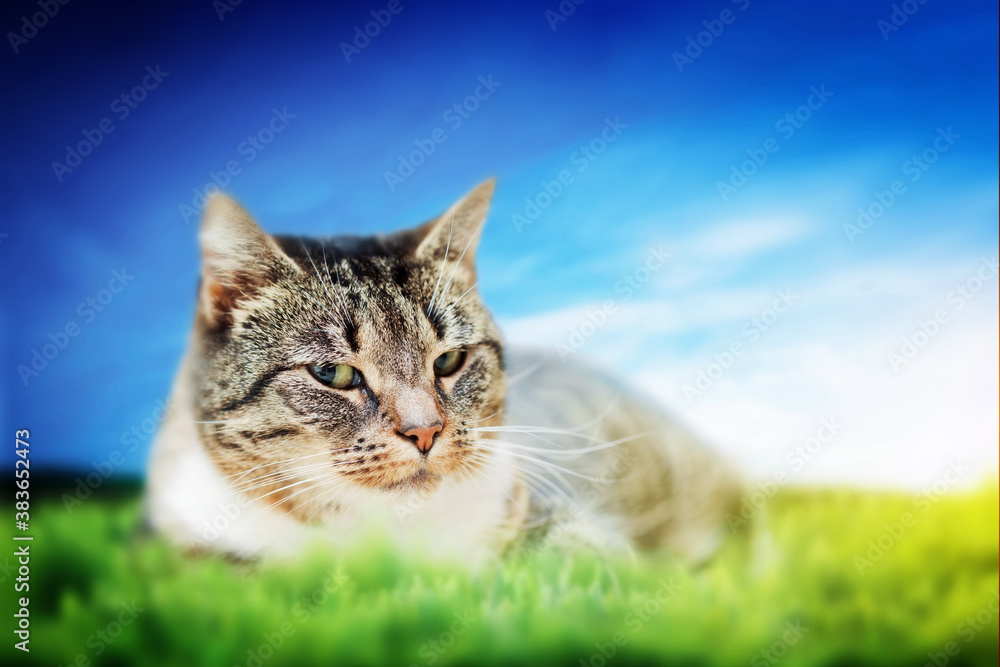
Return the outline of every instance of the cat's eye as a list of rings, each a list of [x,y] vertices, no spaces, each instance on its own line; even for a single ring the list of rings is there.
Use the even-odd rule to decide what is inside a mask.
[[[465,352],[461,350],[453,350],[440,355],[434,362],[434,372],[438,377],[451,375],[459,369],[464,361],[465,357]]]
[[[342,364],[334,365],[311,364],[306,367],[311,375],[320,382],[335,389],[346,389],[358,386],[361,382],[361,375],[354,367]]]

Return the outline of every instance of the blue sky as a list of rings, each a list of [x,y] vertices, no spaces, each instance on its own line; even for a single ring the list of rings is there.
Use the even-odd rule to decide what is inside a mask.
[[[122,447],[123,435],[152,417],[167,392],[189,330],[197,271],[196,225],[182,214],[211,177],[233,163],[239,171],[226,186],[271,232],[364,234],[410,226],[435,215],[481,179],[497,176],[498,189],[479,255],[481,290],[512,341],[556,349],[609,298],[616,309],[578,351],[653,394],[690,426],[763,478],[782,466],[785,454],[835,412],[846,426],[802,478],[913,485],[935,479],[951,456],[962,454],[981,472],[995,470],[997,433],[997,277],[989,278],[961,310],[947,296],[997,253],[997,9],[982,2],[925,3],[885,39],[878,22],[891,19],[892,3],[848,2],[806,6],[791,2],[615,3],[589,0],[552,28],[545,12],[559,3],[407,3],[348,63],[341,45],[388,3],[283,6],[244,2],[220,18],[209,1],[159,7],[66,5],[15,52],[3,54],[6,127],[15,128],[5,149],[3,267],[4,424],[33,429],[38,466],[84,470]],[[893,370],[888,355],[942,307],[949,319],[912,360]],[[749,344],[698,400],[688,400],[683,388],[734,342]],[[71,322],[81,330],[27,385],[16,370]],[[114,126],[72,172],[57,177],[52,166],[107,117]],[[614,287],[662,246],[672,258],[626,300]],[[849,239],[844,229],[898,180],[901,193],[865,233]],[[518,229],[514,218],[566,169],[573,178],[529,226]],[[753,342],[742,327],[766,311],[783,288],[799,299]],[[446,135],[403,182],[388,187],[385,174],[430,137]],[[86,306],[122,268],[135,278],[89,321]],[[736,191],[720,197],[719,182],[762,150],[768,157]],[[242,143],[266,128],[277,108],[286,124],[260,151]],[[115,100],[145,80],[154,86],[124,119]],[[149,439],[144,433],[117,473],[142,471]],[[18,2],[4,9],[4,27],[14,31],[34,5]],[[599,144],[608,121],[620,128],[601,153],[584,158],[580,147]],[[674,54],[688,48],[688,38],[706,44],[679,72]],[[455,126],[454,104],[476,106]],[[925,153],[935,160],[914,172],[913,157]]]

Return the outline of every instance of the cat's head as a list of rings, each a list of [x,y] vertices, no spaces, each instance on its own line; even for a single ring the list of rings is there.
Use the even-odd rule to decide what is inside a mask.
[[[432,491],[445,480],[476,471],[489,453],[477,448],[470,429],[499,424],[506,392],[500,334],[476,289],[474,256],[493,190],[492,180],[479,186],[440,217],[414,229],[387,236],[319,238],[268,236],[233,200],[217,194],[206,207],[201,234],[203,261],[196,330],[195,401],[202,441],[216,464],[250,496],[262,496],[301,519],[328,509],[349,489],[391,493]]]

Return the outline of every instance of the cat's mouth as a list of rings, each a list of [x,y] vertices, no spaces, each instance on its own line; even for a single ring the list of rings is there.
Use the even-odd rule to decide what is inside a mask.
[[[424,467],[420,467],[415,473],[380,485],[381,490],[388,492],[411,491],[427,491],[431,490],[439,484],[441,480],[441,475],[429,471]]]

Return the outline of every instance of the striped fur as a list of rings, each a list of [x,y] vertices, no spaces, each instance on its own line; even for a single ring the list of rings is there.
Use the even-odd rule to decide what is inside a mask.
[[[477,292],[474,256],[494,185],[487,181],[441,216],[419,227],[389,236],[320,238],[269,236],[232,200],[216,195],[207,206],[202,228],[203,266],[195,329],[172,395],[172,409],[156,441],[149,476],[149,509],[154,525],[177,542],[249,556],[292,551],[316,534],[344,544],[370,524],[381,523],[422,543],[459,551],[496,550],[559,535],[599,546],[663,546],[693,557],[708,550],[738,487],[723,465],[644,402],[621,392],[595,373],[531,354],[516,353],[518,382],[509,395],[501,335]],[[352,365],[362,373],[362,386],[341,390],[322,385],[305,368],[315,363]],[[442,429],[424,454],[404,432],[415,416],[438,416]],[[433,361],[448,350],[465,350],[464,364],[453,376],[435,377]],[[606,407],[608,417],[582,430],[554,432],[582,424]],[[504,427],[504,423],[546,427],[547,436]],[[593,443],[625,439],[618,447],[594,448]],[[582,445],[595,450],[578,456],[564,450]],[[588,492],[579,481],[604,479]]]

